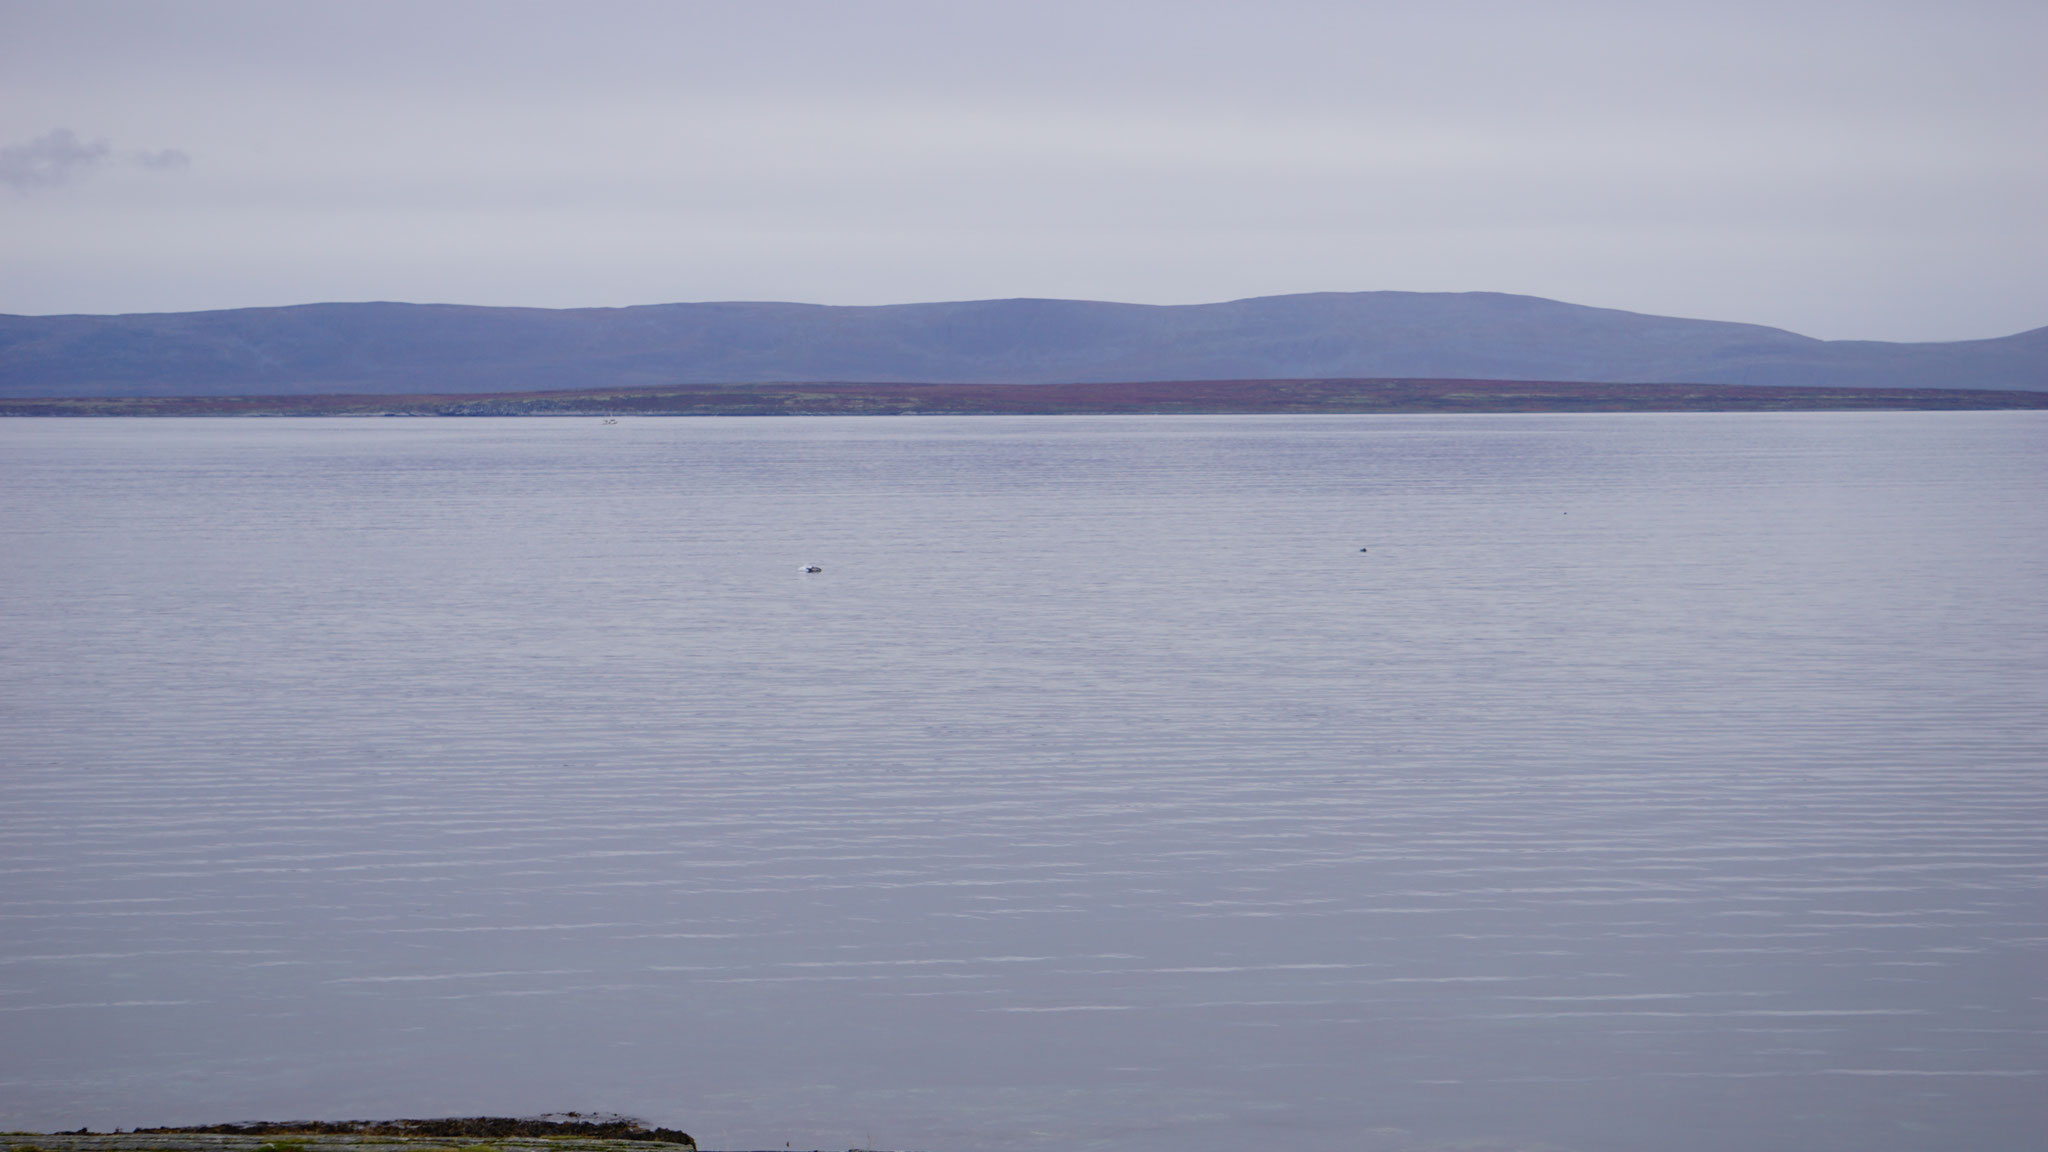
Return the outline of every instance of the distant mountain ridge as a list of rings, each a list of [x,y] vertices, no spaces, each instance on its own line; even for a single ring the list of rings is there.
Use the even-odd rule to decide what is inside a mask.
[[[1769,327],[1648,315],[1507,294],[1368,292],[1261,297],[1214,304],[1160,306],[1037,298],[861,307],[735,302],[560,310],[392,303],[338,303],[186,313],[0,317],[0,396],[175,396],[448,393],[776,382],[1038,383],[1387,377],[1799,386],[2048,390],[2048,327],[1994,339],[1940,343],[1824,341]]]

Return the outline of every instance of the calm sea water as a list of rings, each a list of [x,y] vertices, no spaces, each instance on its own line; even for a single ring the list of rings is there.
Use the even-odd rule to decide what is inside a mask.
[[[2048,427],[2043,413],[1244,418],[0,421],[0,1128],[615,1109],[691,1130],[708,1147],[1216,1150],[1552,1149],[1579,1152],[1866,1152],[2039,1149],[2048,1110]]]

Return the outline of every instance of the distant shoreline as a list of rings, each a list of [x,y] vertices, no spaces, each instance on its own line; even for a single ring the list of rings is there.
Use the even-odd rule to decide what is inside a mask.
[[[0,1132],[0,1152],[647,1152],[648,1141],[582,1136],[525,1135],[521,1136],[403,1135],[377,1132],[351,1133],[307,1133],[285,1132],[256,1135],[170,1129],[142,1130],[123,1133],[48,1133]],[[694,1143],[662,1146],[694,1150]]]
[[[1064,384],[919,384],[867,383],[696,385],[639,388],[402,395],[321,394],[290,396],[0,398],[0,416],[72,417],[475,416],[1055,415],[1695,412],[2048,409],[2048,391],[1868,388],[1702,384],[1620,384],[1540,381],[1413,379],[1301,379]]]
[[[129,1132],[95,1133],[87,1129],[52,1133],[0,1132],[0,1152],[465,1152],[647,1152],[651,1145],[695,1152],[697,1146],[688,1133],[668,1128],[650,1128],[635,1118],[571,1112],[528,1118],[478,1116],[427,1120],[258,1122],[184,1127],[136,1128]]]

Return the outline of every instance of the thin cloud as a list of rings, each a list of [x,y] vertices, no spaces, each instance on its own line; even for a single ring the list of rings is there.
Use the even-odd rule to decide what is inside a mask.
[[[191,156],[180,149],[163,149],[156,151],[138,151],[133,156],[134,162],[144,168],[160,171],[183,170],[191,165]]]
[[[75,173],[93,168],[103,162],[111,150],[107,140],[82,141],[69,129],[57,129],[26,143],[0,147],[0,181],[18,190],[54,186],[64,183]]]
[[[76,176],[101,166],[116,154],[107,139],[82,140],[70,130],[59,128],[28,142],[0,147],[0,182],[20,191],[62,185]],[[189,154],[179,149],[123,151],[118,158],[122,163],[152,171],[179,171],[192,165]]]

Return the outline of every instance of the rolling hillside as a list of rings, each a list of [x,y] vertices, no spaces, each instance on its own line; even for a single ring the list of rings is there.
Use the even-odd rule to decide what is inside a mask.
[[[1084,383],[1177,380],[1407,378],[1919,388],[2048,390],[2048,327],[1991,340],[1918,344],[1817,340],[1769,327],[1645,315],[1514,295],[1376,292],[1291,295],[1184,307],[1026,299],[863,307],[767,303],[713,303],[560,310],[382,303],[341,303],[206,312],[104,316],[0,316],[0,396],[25,397],[464,393],[778,382]]]

